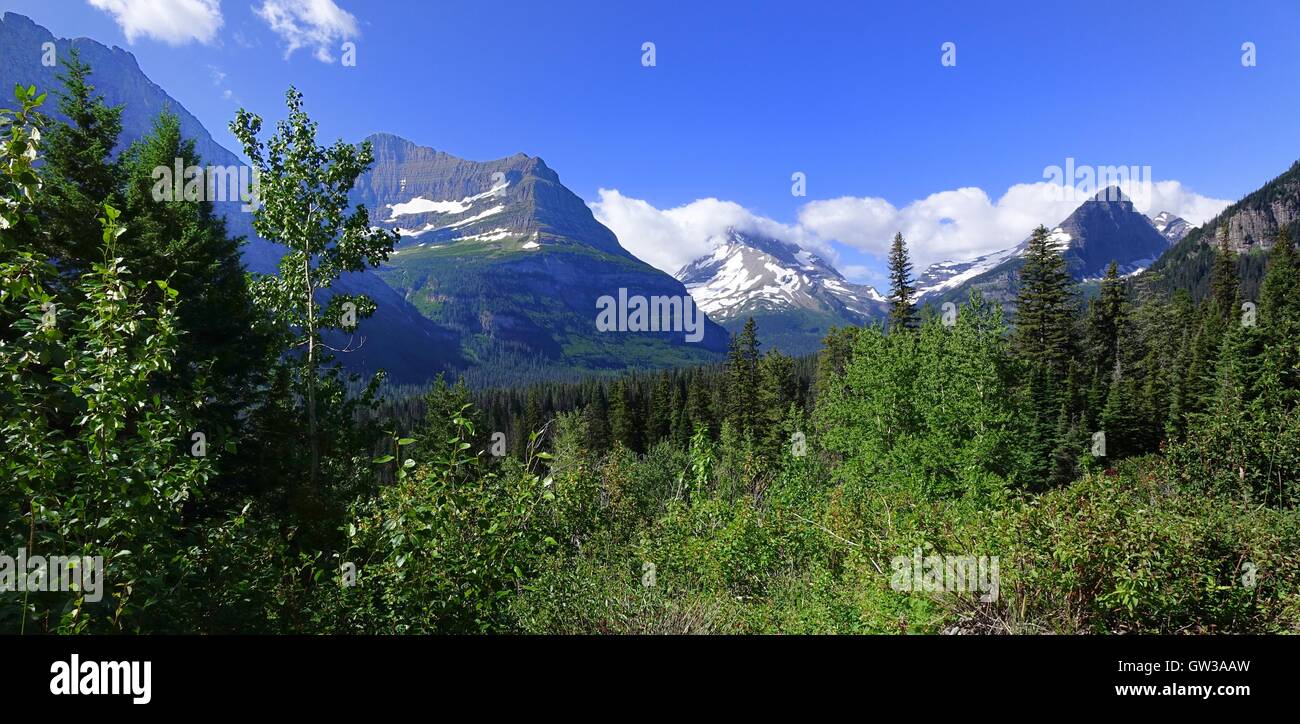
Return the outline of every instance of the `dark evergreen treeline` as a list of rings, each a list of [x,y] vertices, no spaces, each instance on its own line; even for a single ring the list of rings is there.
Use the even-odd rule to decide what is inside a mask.
[[[590,449],[608,449],[615,442],[641,454],[664,440],[685,447],[699,426],[714,440],[722,434],[724,423],[737,430],[755,429],[760,421],[783,418],[792,406],[806,414],[810,409],[816,365],[815,356],[791,358],[774,351],[759,355],[756,329],[738,339],[754,341],[737,360],[758,360],[742,377],[729,363],[703,367],[631,372],[616,376],[590,377],[578,382],[540,382],[518,386],[472,391],[463,379],[452,385],[441,378],[429,386],[397,386],[386,388],[379,416],[403,430],[413,429],[428,416],[433,401],[449,394],[462,402],[474,404],[487,440],[493,431],[504,434],[510,454],[523,455],[531,432],[542,430],[559,414],[578,411],[588,424]]]

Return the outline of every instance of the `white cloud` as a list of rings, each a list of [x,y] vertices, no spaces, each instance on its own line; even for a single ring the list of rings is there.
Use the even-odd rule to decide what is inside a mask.
[[[590,205],[598,220],[613,229],[625,249],[669,274],[712,250],[713,240],[731,226],[790,241],[815,250],[833,261],[837,257],[830,243],[840,243],[883,259],[894,234],[902,231],[918,271],[937,261],[968,259],[1019,244],[1038,225],[1055,226],[1090,196],[1048,182],[1014,185],[995,201],[982,189],[971,187],[939,192],[897,208],[885,199],[873,197],[846,197],[812,201],[799,208],[797,224],[787,224],[754,214],[737,203],[708,198],[664,211],[614,190],[600,189],[598,200]],[[1167,210],[1196,225],[1206,222],[1231,202],[1198,195],[1176,181],[1159,181],[1144,187],[1124,187],[1138,211],[1150,215]],[[861,265],[844,269],[851,278],[864,279],[872,276],[870,268]]]
[[[884,199],[848,197],[810,202],[799,209],[799,225],[818,238],[835,240],[879,257],[885,255],[894,233],[902,231],[915,264],[919,269],[941,260],[963,260],[1018,244],[1040,223],[1049,227],[1058,224],[1094,193],[1091,189],[1079,194],[1071,188],[1044,182],[1014,185],[995,202],[982,189],[970,187],[936,193],[897,209]],[[1198,226],[1214,216],[1231,202],[1198,195],[1176,181],[1162,181],[1139,186],[1138,182],[1119,184],[1132,200],[1137,211],[1151,215],[1167,210]]]
[[[87,0],[91,6],[111,14],[126,36],[128,43],[134,43],[138,37],[150,37],[172,45],[181,45],[195,40],[205,44],[212,42],[224,22],[220,6],[220,0]]]
[[[298,48],[314,48],[313,55],[322,62],[333,63],[333,51],[339,47],[340,42],[359,35],[356,18],[330,0],[264,0],[261,6],[255,9],[256,14],[263,19],[274,32],[281,36],[287,45],[285,53],[286,59]]]
[[[671,274],[692,261],[708,253],[730,227],[794,242],[832,256],[834,252],[818,239],[809,237],[803,229],[756,215],[735,202],[706,198],[676,208],[661,210],[642,200],[625,196],[618,191],[601,188],[598,200],[590,204],[596,218],[611,229],[617,235],[622,246],[647,263]]]

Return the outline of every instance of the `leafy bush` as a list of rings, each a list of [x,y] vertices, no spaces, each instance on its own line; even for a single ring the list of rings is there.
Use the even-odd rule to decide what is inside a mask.
[[[1173,633],[1300,631],[1300,519],[1295,512],[1252,507],[1232,498],[1214,497],[1174,489],[1134,464],[1120,476],[1092,475],[1070,486],[989,514],[990,545],[1001,555],[1003,617],[1013,630]]]

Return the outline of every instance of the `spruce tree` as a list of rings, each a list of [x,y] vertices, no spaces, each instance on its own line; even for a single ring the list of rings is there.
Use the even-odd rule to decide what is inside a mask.
[[[890,331],[901,330],[914,330],[918,325],[914,299],[916,291],[915,283],[912,276],[912,268],[904,238],[899,231],[892,241],[889,257],[889,272],[891,284],[891,290],[889,298],[889,327]]]
[[[732,337],[726,367],[728,380],[726,421],[730,422],[734,432],[741,437],[753,430],[757,415],[757,406],[755,395],[758,380],[759,344],[757,337],[755,320],[750,316],[741,332]]]
[[[610,449],[612,443],[611,438],[609,412],[609,406],[603,387],[599,386],[595,389],[594,398],[587,406],[585,413],[588,450],[597,455],[602,455]]]
[[[183,167],[203,165],[191,141],[181,136],[179,117],[166,111],[155,120],[151,133],[135,143],[123,154],[121,168],[125,183],[125,216],[130,222],[120,241],[121,252],[138,274],[151,279],[165,279],[180,293],[179,320],[183,331],[171,377],[171,387],[192,384],[195,378],[206,378],[213,398],[204,411],[204,423],[225,427],[233,422],[237,409],[251,403],[270,344],[253,304],[240,254],[241,240],[228,237],[224,220],[215,215],[212,204],[206,200],[188,201],[183,198],[161,200],[154,198],[155,168],[172,168],[177,158]]]
[[[60,82],[58,109],[65,121],[49,123],[43,146],[43,162],[39,171],[43,189],[36,199],[36,213],[40,220],[41,233],[36,241],[38,250],[59,261],[61,265],[73,271],[87,269],[92,264],[104,260],[98,242],[101,233],[97,219],[105,202],[121,210],[119,169],[112,156],[121,131],[121,106],[108,106],[89,81],[92,69],[80,60],[79,52],[74,47],[63,61],[64,71],[58,75]]]
[[[1031,235],[1020,272],[1015,321],[1015,339],[1017,348],[1023,358],[1032,363],[1044,365],[1056,376],[1062,374],[1075,353],[1073,280],[1066,270],[1064,259],[1052,240],[1046,227],[1040,225]]]
[[[1211,302],[1213,311],[1225,322],[1236,320],[1240,307],[1238,262],[1230,243],[1227,224],[1219,228],[1219,243],[1211,271]]]
[[[1127,323],[1128,307],[1123,281],[1118,275],[1117,265],[1113,260],[1108,266],[1106,273],[1101,282],[1100,294],[1091,304],[1088,318],[1089,354],[1093,376],[1105,380],[1120,364],[1120,342],[1122,331]]]
[[[641,448],[636,417],[635,405],[627,378],[620,378],[615,384],[611,391],[609,405],[609,410],[611,434],[613,441],[634,452],[639,452]]]
[[[758,428],[754,436],[759,440],[762,453],[774,460],[780,453],[786,442],[783,423],[795,396],[795,385],[792,358],[774,350],[764,355],[759,365],[759,383],[756,392],[758,407]]]
[[[1028,399],[1030,416],[1027,449],[1031,457],[1030,468],[1041,483],[1058,483],[1071,472],[1077,455],[1073,445],[1080,433],[1068,388],[1070,364],[1076,353],[1072,280],[1066,270],[1064,260],[1045,227],[1039,226],[1031,235],[1020,273],[1014,339],[1017,352],[1029,369]]]

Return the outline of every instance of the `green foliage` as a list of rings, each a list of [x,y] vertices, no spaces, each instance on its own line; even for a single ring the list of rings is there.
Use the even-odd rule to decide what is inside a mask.
[[[1004,597],[998,618],[1012,631],[1182,633],[1296,631],[1300,624],[1300,570],[1291,554],[1300,542],[1300,523],[1294,514],[1252,507],[1239,501],[1178,489],[1133,465],[1119,476],[1093,475],[1069,487],[991,514],[986,530],[1002,562]]]
[[[108,107],[89,81],[92,69],[81,61],[77,50],[73,48],[63,62],[58,108],[68,123],[52,123],[43,152],[44,163],[41,168],[42,192],[36,200],[36,212],[41,222],[33,241],[42,252],[57,258],[74,271],[83,270],[103,257],[98,253],[100,228],[95,220],[102,205],[108,203],[121,210],[119,167],[111,157],[121,131],[121,107]]]
[[[395,452],[374,459],[376,465],[397,465],[396,483],[381,490],[376,499],[358,501],[347,532],[350,542],[344,561],[355,563],[359,573],[357,587],[341,587],[336,611],[341,629],[369,633],[463,633],[495,630],[505,625],[509,597],[520,592],[542,551],[559,545],[545,526],[554,497],[554,479],[531,471],[539,461],[498,471],[489,469],[481,455],[471,452],[474,429],[463,409],[453,422],[457,431],[453,437],[425,441],[427,463],[405,455],[404,446],[416,442],[394,438]]]
[[[895,330],[914,329],[918,323],[915,306],[916,287],[912,274],[912,269],[905,242],[901,232],[896,234],[891,244],[889,256],[889,274],[891,285],[889,300],[889,308],[888,327],[891,331]]]
[[[843,375],[832,379],[818,407],[816,420],[824,447],[842,458],[841,476],[877,486],[922,491],[926,496],[988,498],[1016,482],[1019,471],[1017,465],[1018,410],[1011,386],[1013,369],[999,308],[977,297],[961,310],[951,330],[933,317],[925,323],[918,335],[885,335],[877,328],[862,330]]]
[[[352,429],[338,366],[329,367],[334,349],[326,345],[321,334],[328,330],[353,333],[358,321],[374,314],[374,302],[365,296],[331,293],[330,287],[345,272],[362,272],[388,258],[397,235],[371,228],[366,208],[348,209],[348,196],[358,177],[373,164],[373,152],[368,142],[355,147],[340,140],[328,148],[316,145],[317,126],[303,110],[302,95],[292,87],[285,95],[289,116],[277,124],[277,131],[266,144],[257,139],[263,125],[260,117],[241,109],[231,127],[259,177],[258,209],[254,217],[254,228],[261,237],[286,246],[277,275],[256,277],[251,291],[259,312],[269,318],[278,348],[290,351],[280,369],[288,391],[301,402],[307,424],[305,435],[284,443],[299,443],[308,450],[307,472],[293,493],[293,504],[301,521],[322,536],[329,516],[321,513],[333,496],[328,489],[339,477],[322,479],[323,457],[340,449],[332,445]]]
[[[905,243],[895,238],[892,333],[877,327],[833,329],[816,359],[762,352],[754,319],[734,337],[727,363],[693,369],[619,371],[516,388],[470,389],[474,380],[399,389],[343,380],[327,343],[374,309],[369,299],[331,294],[335,280],[386,260],[394,238],[370,229],[366,209],[347,209],[347,193],[373,160],[367,145],[319,147],[297,91],[288,93],[289,116],[266,145],[258,140],[261,120],[242,110],[232,127],[262,177],[257,232],[286,246],[279,276],[245,280],[233,241],[205,202],[151,203],[151,168],[197,161],[174,116],[163,114],[150,135],[113,162],[116,112],[95,99],[75,55],[69,67],[56,157],[41,167],[36,89],[18,88],[18,109],[0,112],[0,404],[0,519],[4,550],[106,557],[106,598],[97,604],[82,590],[0,595],[0,630],[75,632],[619,633],[1294,632],[1300,629],[1300,486],[1300,310],[1294,249],[1284,231],[1268,260],[1256,325],[1240,314],[1241,262],[1221,253],[1208,301],[1163,293],[1159,278],[1125,282],[1112,264],[1086,314],[1080,315],[1062,261],[1045,228],[1036,229],[1020,270],[1016,329],[1008,331],[998,304],[973,296],[950,325],[932,314],[916,320]],[[900,556],[997,556],[998,591],[919,591],[896,580]],[[204,457],[193,452],[195,424],[217,430]],[[1105,432],[1106,450],[1088,449],[1093,432]]]
[[[0,342],[0,398],[7,413],[0,427],[4,544],[6,552],[24,548],[30,556],[103,557],[104,567],[98,593],[76,585],[69,592],[5,593],[5,630],[25,630],[29,623],[49,631],[71,632],[145,629],[167,590],[176,584],[182,506],[203,489],[211,469],[207,460],[182,453],[189,447],[186,407],[153,392],[153,383],[168,371],[176,346],[176,291],[163,282],[135,281],[115,249],[123,231],[117,210],[106,204],[98,221],[104,258],[75,282],[78,304],[67,309],[51,291],[58,285],[54,267],[13,239],[13,220],[25,217],[39,185],[31,173],[40,138],[32,113],[41,100],[32,89],[18,89],[19,111],[3,115],[8,137],[3,151],[5,228],[0,230],[0,298],[9,330]],[[154,307],[142,301],[152,286],[164,292]],[[49,571],[50,580],[67,572]]]

